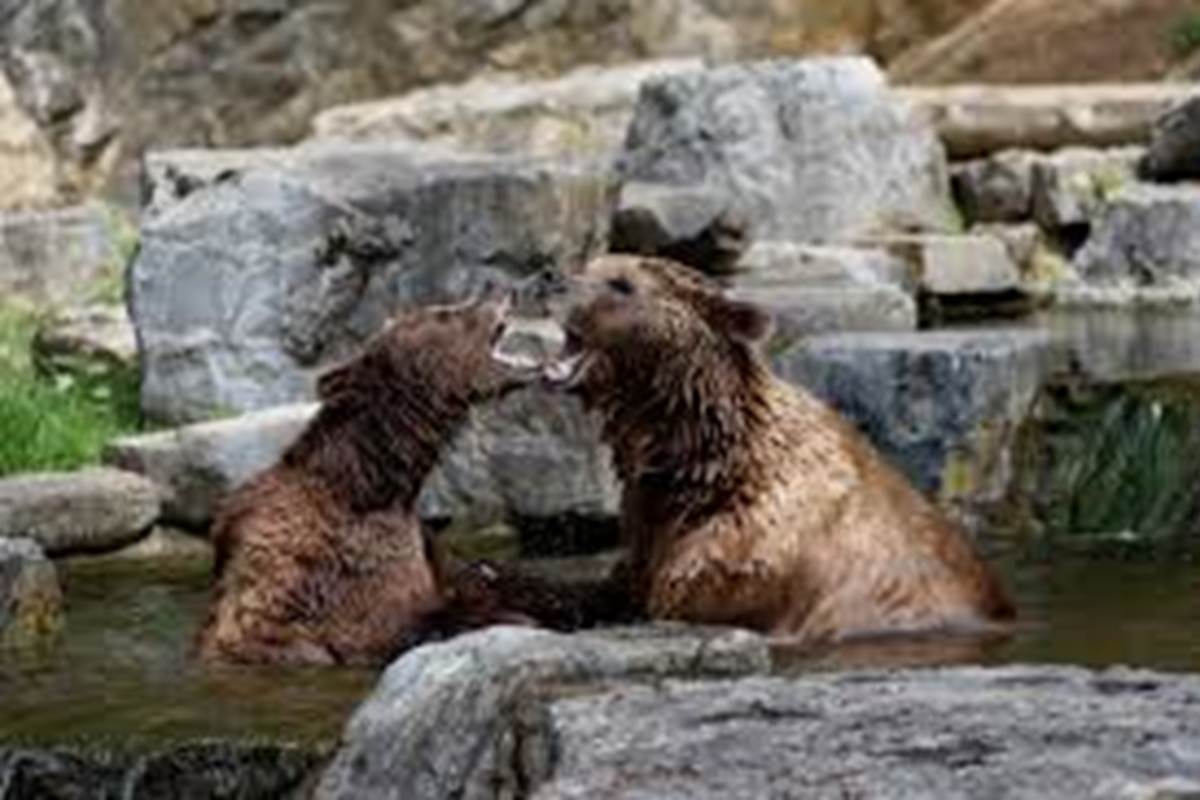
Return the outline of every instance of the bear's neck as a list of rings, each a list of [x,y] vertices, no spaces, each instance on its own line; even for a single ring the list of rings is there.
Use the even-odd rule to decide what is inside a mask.
[[[324,403],[308,429],[286,454],[284,462],[311,475],[349,507],[361,512],[414,506],[423,483],[438,462],[440,455],[469,415],[468,398],[429,391],[430,381],[396,378],[378,384],[369,395],[356,391],[353,397],[337,399]]]
[[[629,390],[607,396],[601,403],[605,440],[612,446],[617,469],[628,493],[634,493],[642,503],[655,505],[655,514],[678,521],[680,517],[704,516],[730,500],[748,483],[755,480],[759,468],[754,449],[768,423],[771,410],[768,394],[772,377],[757,355],[747,349],[710,364],[684,354],[676,362],[657,363],[654,370],[633,381],[620,381]]]

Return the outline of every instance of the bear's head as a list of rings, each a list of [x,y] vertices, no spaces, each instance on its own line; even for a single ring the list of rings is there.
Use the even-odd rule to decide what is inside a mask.
[[[369,344],[360,355],[322,375],[317,384],[318,397],[328,405],[351,399],[379,402],[398,393],[405,395],[412,405],[425,405],[431,410],[489,400],[528,383],[536,376],[527,365],[493,356],[493,350],[508,326],[511,294],[497,286],[489,285],[476,297],[458,305],[430,306],[399,312]]]
[[[698,389],[712,381],[737,381],[743,371],[758,367],[757,345],[770,331],[770,317],[757,306],[729,298],[718,284],[683,266],[661,258],[609,254],[591,261],[577,274],[561,279],[545,278],[536,291],[543,303],[560,320],[565,334],[563,351],[544,369],[548,383],[581,395],[587,403],[602,403],[617,392],[628,402],[653,399],[652,395],[688,393],[688,386]]]
[[[413,501],[423,481],[475,403],[492,399],[537,379],[536,369],[492,357],[492,350],[508,326],[509,293],[496,287],[481,297],[456,306],[434,306],[401,312],[356,356],[319,377],[316,390],[322,406],[304,434],[285,454],[286,465],[320,472],[331,486],[337,486],[349,508],[360,512]]]

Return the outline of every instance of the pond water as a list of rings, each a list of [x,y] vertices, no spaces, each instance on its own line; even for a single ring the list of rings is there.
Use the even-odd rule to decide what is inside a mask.
[[[985,533],[983,546],[1014,592],[1022,618],[1016,634],[1004,640],[876,643],[813,654],[779,649],[779,666],[790,670],[859,664],[1056,662],[1100,666],[1118,664],[1200,672],[1200,542],[1196,537],[1200,462],[1200,317],[1161,316],[1131,324],[1128,314],[1105,320],[1092,316],[1043,318],[1034,324],[1055,331],[1071,343],[1062,355],[1061,377],[1051,381],[1024,431],[1017,464],[1020,512]],[[154,745],[203,737],[263,738],[305,744],[336,740],[348,714],[370,689],[376,674],[362,670],[214,668],[190,660],[189,643],[207,602],[208,564],[197,562],[155,567],[109,563],[68,563],[63,572],[68,602],[67,627],[56,647],[47,652],[0,656],[0,742],[119,741]]]

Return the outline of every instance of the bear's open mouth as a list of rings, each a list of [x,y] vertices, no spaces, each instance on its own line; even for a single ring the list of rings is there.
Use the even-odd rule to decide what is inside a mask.
[[[551,356],[551,352],[562,347],[562,332],[553,321],[522,317],[509,316],[497,329],[491,343],[491,356],[494,361],[507,369],[530,373],[530,378],[537,377]]]
[[[552,387],[568,390],[578,386],[586,373],[590,361],[581,337],[576,330],[569,326],[564,329],[563,345],[557,357],[544,364],[542,369],[544,381]]]

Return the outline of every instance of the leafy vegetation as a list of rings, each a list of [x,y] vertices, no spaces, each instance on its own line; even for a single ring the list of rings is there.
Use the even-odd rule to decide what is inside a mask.
[[[70,469],[96,462],[105,443],[117,436],[136,430],[139,424],[138,381],[133,371],[102,363],[84,365],[73,371],[47,375],[38,374],[31,357],[31,345],[40,320],[38,314],[23,308],[0,308],[0,475],[27,471]]]
[[[1200,8],[1193,8],[1178,18],[1171,27],[1170,34],[1170,42],[1172,49],[1177,57],[1182,58],[1188,56],[1200,48]]]
[[[1194,456],[1200,446],[1200,397],[1196,387],[1186,385],[1130,384],[1087,387],[1055,387],[1042,396],[1039,422],[1025,432],[1021,471],[1032,484],[1022,488],[1034,507],[1030,509],[1046,535],[1153,539],[1195,532],[1195,516],[1200,510],[1200,469]]]

